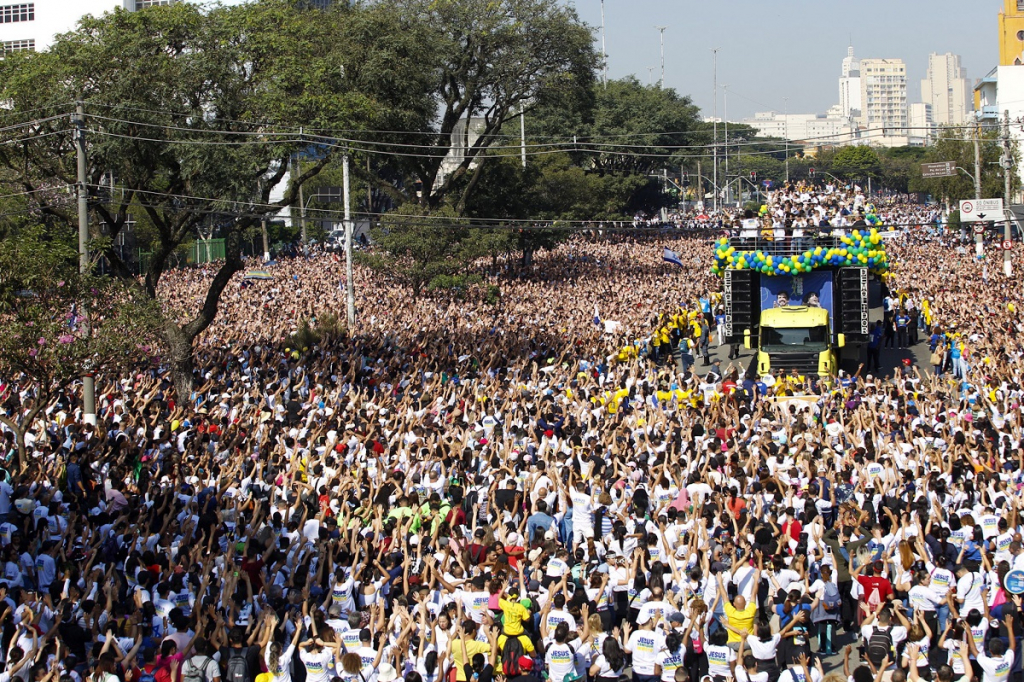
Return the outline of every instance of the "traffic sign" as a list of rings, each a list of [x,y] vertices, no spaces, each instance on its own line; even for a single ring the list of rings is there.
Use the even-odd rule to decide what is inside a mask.
[[[1015,569],[1008,572],[1004,579],[1004,586],[1007,592],[1015,595],[1024,593],[1024,570],[1019,569]]]
[[[957,170],[956,163],[952,161],[934,163],[925,163],[921,164],[922,178],[934,178],[954,176],[957,174]]]
[[[984,233],[984,229],[985,229],[984,225],[979,223],[979,224],[975,225],[973,229],[975,234],[980,235]]]
[[[981,199],[979,200],[966,200],[960,201],[960,218],[961,222],[995,221],[1003,219],[1003,199]]]
[[[1012,241],[1004,241],[1002,245],[1003,249],[1006,250],[1012,250],[1013,246],[1013,245]]]

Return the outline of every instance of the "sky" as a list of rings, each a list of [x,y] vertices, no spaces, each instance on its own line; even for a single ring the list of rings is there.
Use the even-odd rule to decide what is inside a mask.
[[[749,0],[604,0],[609,79],[634,74],[643,84],[660,76],[660,41],[656,25],[665,25],[665,85],[689,96],[710,117],[714,106],[713,48],[719,48],[717,69],[719,89],[718,115],[725,117],[724,86],[728,86],[728,119],[736,121],[762,111],[783,111],[787,96],[789,113],[824,113],[837,102],[841,63],[851,43],[858,58],[897,58],[906,61],[908,74],[908,103],[921,101],[920,81],[925,77],[929,53],[959,53],[970,83],[988,73],[998,62],[997,16],[1004,4],[1002,0],[781,0],[772,2]],[[581,18],[595,29],[596,46],[600,53],[601,0],[566,0],[574,4]]]

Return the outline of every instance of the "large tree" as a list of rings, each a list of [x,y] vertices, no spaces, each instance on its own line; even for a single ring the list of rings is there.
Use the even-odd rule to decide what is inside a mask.
[[[74,209],[38,189],[77,181],[69,103],[84,99],[89,158],[87,187],[94,236],[106,235],[104,254],[114,272],[129,282],[134,274],[111,245],[134,211],[142,211],[157,236],[139,296],[157,299],[160,281],[180,244],[210,230],[226,240],[226,255],[198,310],[173,310],[163,325],[179,394],[188,395],[192,385],[192,343],[216,317],[220,294],[241,265],[240,235],[296,199],[298,188],[328,164],[339,147],[329,131],[365,128],[383,129],[417,120],[430,107],[429,96],[412,97],[404,85],[393,85],[407,76],[415,87],[420,54],[407,47],[356,40],[367,29],[358,9],[308,10],[290,0],[262,0],[237,6],[202,9],[189,3],[83,18],[77,30],[59,37],[48,52],[11,56],[0,64],[0,97],[15,111],[38,119],[31,126],[6,133],[26,141],[0,146],[0,164],[22,189],[33,193],[41,217],[55,224],[75,225]],[[310,159],[279,201],[271,202],[271,191],[285,179],[291,157],[301,153]]]
[[[123,281],[110,277],[79,273],[76,248],[36,227],[18,230],[0,242],[0,376],[0,404],[22,389],[30,396],[7,414],[0,412],[0,421],[15,431],[20,459],[25,465],[25,434],[51,399],[85,374],[108,375],[145,363],[149,357],[158,353],[158,314],[153,303],[135,300]]]
[[[377,161],[368,179],[392,196],[395,203],[418,203],[432,209],[447,201],[461,213],[478,179],[485,153],[508,142],[502,134],[510,123],[517,124],[519,112],[529,113],[536,102],[555,97],[569,99],[588,96],[598,62],[591,29],[580,21],[574,9],[556,0],[383,0],[369,7],[370,15],[387,24],[395,15],[408,25],[403,34],[373,34],[376,43],[386,46],[417,36],[424,46],[420,71],[430,79],[425,91],[431,99],[434,108],[400,129],[402,136],[382,135],[371,146],[376,151],[405,155]],[[454,136],[459,138],[460,154],[449,156]],[[354,170],[365,173],[361,165]]]

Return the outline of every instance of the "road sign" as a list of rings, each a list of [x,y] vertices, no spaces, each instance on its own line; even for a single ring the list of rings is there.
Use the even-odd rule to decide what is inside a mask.
[[[1004,586],[1007,592],[1015,595],[1024,593],[1024,570],[1016,569],[1008,572],[1004,579]]]
[[[934,178],[954,176],[957,174],[956,163],[952,161],[944,161],[946,162],[928,163],[921,164],[922,178]]]
[[[1013,246],[1013,242],[1011,241],[1004,241],[1002,245],[1003,249],[1006,250],[1012,250]]]
[[[1003,199],[981,199],[979,200],[966,200],[960,201],[960,218],[961,222],[970,222],[1003,220]]]
[[[975,234],[976,234],[980,235],[984,233],[984,229],[985,229],[983,224],[976,224],[973,229]]]

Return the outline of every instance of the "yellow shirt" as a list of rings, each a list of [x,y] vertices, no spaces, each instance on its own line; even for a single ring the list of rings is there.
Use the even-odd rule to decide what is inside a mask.
[[[742,611],[736,609],[731,603],[727,602],[724,605],[724,610],[730,627],[742,632],[742,631],[753,632],[753,624],[757,611],[756,604],[751,600]],[[741,641],[741,636],[729,630],[728,633],[729,638],[728,643],[737,643]]]
[[[503,629],[505,633],[510,636],[517,636],[523,633],[524,629],[522,625],[522,621],[530,617],[530,612],[518,602],[509,601],[504,599],[499,599],[499,606],[503,613]]]
[[[454,639],[451,646],[453,659],[457,673],[456,679],[460,682],[466,682],[467,679],[464,671],[464,666],[466,662],[462,660],[462,646],[459,639]],[[489,643],[474,641],[466,641],[466,653],[470,659],[478,653],[489,655],[491,648]]]

